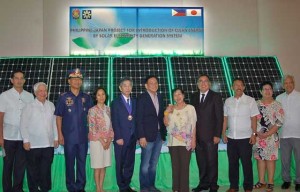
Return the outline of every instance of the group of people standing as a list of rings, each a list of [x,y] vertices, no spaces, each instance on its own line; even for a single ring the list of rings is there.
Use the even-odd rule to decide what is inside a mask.
[[[262,82],[260,89],[262,98],[256,102],[252,97],[245,95],[245,82],[239,78],[233,80],[232,85],[234,96],[227,98],[224,105],[220,94],[211,90],[211,81],[208,75],[204,74],[199,76],[197,84],[199,90],[192,95],[190,104],[185,103],[185,93],[183,89],[179,88],[174,89],[173,96],[175,103],[165,107],[162,96],[158,93],[159,81],[156,76],[148,76],[145,80],[145,92],[139,95],[137,99],[131,97],[133,81],[126,77],[121,79],[119,85],[120,95],[113,100],[109,108],[106,103],[108,97],[105,89],[101,86],[95,90],[95,106],[91,96],[81,91],[83,76],[79,68],[68,72],[68,82],[71,90],[60,95],[56,107],[47,98],[47,85],[42,82],[36,83],[33,88],[36,97],[24,90],[25,76],[21,70],[14,71],[11,76],[13,87],[0,95],[0,145],[5,153],[3,164],[3,192],[17,192],[22,191],[24,174],[27,167],[28,186],[30,191],[51,191],[51,167],[54,149],[60,144],[64,146],[67,190],[77,192],[84,191],[86,180],[86,159],[89,141],[90,145],[91,166],[94,170],[94,178],[97,192],[103,192],[103,186],[106,167],[111,166],[111,145],[113,141],[116,167],[116,178],[120,192],[136,192],[130,185],[133,174],[135,161],[135,152],[137,141],[141,148],[141,160],[139,178],[141,192],[159,192],[155,185],[156,170],[162,145],[166,140],[170,152],[172,167],[172,191],[177,192],[189,192],[189,166],[192,152],[194,149],[199,170],[199,185],[191,190],[197,192],[208,190],[212,192],[218,191],[218,144],[222,138],[227,145],[227,151],[229,166],[229,174],[230,188],[226,191],[234,192],[239,190],[239,159],[242,163],[244,178],[243,187],[246,192],[259,188],[264,188],[268,191],[272,191],[274,187],[275,162],[278,158],[279,142],[281,149],[283,189],[288,189],[291,184],[290,168],[292,153],[294,153],[296,168],[295,190],[300,192],[300,119],[297,114],[300,109],[300,93],[295,90],[294,76],[284,75],[283,82],[285,93],[279,95],[275,101],[273,95],[273,86],[271,82]],[[259,181],[254,185],[252,166],[252,153],[257,161]],[[264,181],[266,171],[268,180]]]
[[[223,141],[227,144],[227,151],[229,163],[229,174],[230,188],[226,192],[233,192],[238,191],[239,185],[239,159],[243,167],[244,179],[243,186],[244,190],[249,192],[253,189],[264,189],[269,192],[274,190],[274,178],[276,161],[278,158],[278,151],[279,145],[281,150],[281,164],[283,184],[281,185],[281,189],[289,189],[292,181],[290,172],[292,152],[294,154],[296,165],[295,191],[300,191],[300,129],[300,120],[297,114],[300,108],[300,93],[295,90],[295,84],[294,77],[290,75],[285,75],[282,80],[282,84],[285,92],[276,97],[276,101],[273,97],[273,86],[271,82],[266,81],[260,84],[260,91],[262,98],[255,102],[254,99],[244,94],[245,84],[242,79],[234,79],[232,87],[235,96],[226,99],[224,106]],[[252,156],[252,152],[257,161],[258,181],[255,185],[253,181]],[[267,181],[264,179],[267,172]]]

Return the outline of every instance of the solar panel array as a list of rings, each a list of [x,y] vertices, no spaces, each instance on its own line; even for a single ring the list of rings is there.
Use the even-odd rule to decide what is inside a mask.
[[[273,91],[275,97],[283,92],[281,81],[282,76],[278,65],[275,57],[227,57],[226,60],[232,79],[237,78],[241,78],[244,80],[246,88],[244,93],[256,99],[262,98],[259,90],[260,83],[265,81],[269,81],[273,83]]]
[[[47,83],[50,76],[50,71],[51,63],[53,59],[49,58],[41,58],[35,57],[37,58],[8,58],[0,59],[0,69],[1,73],[0,80],[0,93],[9,89],[13,86],[12,85],[10,81],[10,77],[13,71],[17,70],[21,70],[24,71],[26,80],[24,85],[24,89],[30,92],[34,92],[32,88],[35,83],[39,82],[43,82]]]
[[[142,57],[138,58],[134,57],[135,58],[127,57],[113,58],[113,64],[112,68],[113,72],[113,84],[114,98],[120,93],[118,88],[119,82],[121,78],[128,77],[132,78],[133,82],[133,86],[132,95],[133,97],[137,97],[137,96],[145,91],[145,78],[150,75],[154,75],[158,77],[159,83],[159,87],[158,92],[162,94],[166,105],[170,102],[168,95],[169,92],[168,88],[167,67],[167,60],[163,57]]]
[[[108,89],[108,93],[112,96],[109,100],[115,98],[119,93],[118,85],[119,81],[122,77],[132,77],[134,84],[132,96],[135,97],[145,91],[144,82],[145,77],[149,75],[154,75],[158,77],[159,81],[159,91],[165,99],[166,104],[170,103],[170,91],[171,87],[180,87],[186,91],[188,100],[193,92],[197,91],[197,79],[199,75],[204,73],[210,76],[212,83],[212,89],[220,93],[224,99],[230,96],[229,86],[226,79],[230,81],[236,77],[244,78],[246,85],[245,93],[257,99],[261,97],[259,90],[259,84],[263,81],[267,80],[273,82],[275,96],[283,92],[281,84],[281,79],[282,75],[280,67],[275,57],[224,57],[226,58],[214,57],[184,56],[174,56],[168,57],[158,56],[156,57],[76,57],[48,58],[50,57],[16,58],[0,58],[0,93],[11,88],[10,77],[11,73],[16,69],[20,69],[25,72],[26,78],[24,89],[32,93],[32,85],[41,81],[47,83],[49,87],[49,100],[55,103],[59,95],[69,90],[69,85],[67,81],[67,75],[69,70],[76,68],[80,68],[84,73],[84,82],[82,88],[84,92],[92,93],[99,85]]]
[[[54,58],[53,64],[50,84],[49,91],[49,100],[55,102],[56,102],[59,96],[63,93],[69,90],[69,85],[67,81],[67,75],[70,70],[77,68],[81,69],[82,73],[83,73],[84,79],[82,87],[82,91],[86,93],[93,94],[96,88],[100,86],[106,88],[107,84],[107,74],[108,70],[107,65],[108,67],[109,57],[102,57],[98,58],[94,57],[93,58],[85,57],[81,58],[77,57],[75,58]]]
[[[222,65],[222,58],[216,57],[195,57],[189,56],[191,57],[171,57],[171,61],[174,77],[174,81],[175,87],[181,87],[186,93],[186,100],[189,102],[193,93],[198,91],[197,82],[200,74],[205,74],[209,76],[212,83],[211,88],[213,90],[220,93],[224,101],[230,94],[226,82],[226,77],[225,72]]]

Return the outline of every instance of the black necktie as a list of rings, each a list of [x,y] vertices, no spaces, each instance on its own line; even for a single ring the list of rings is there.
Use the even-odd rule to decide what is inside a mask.
[[[201,103],[205,102],[204,101],[205,94],[201,94],[202,97],[201,98],[200,104]]]

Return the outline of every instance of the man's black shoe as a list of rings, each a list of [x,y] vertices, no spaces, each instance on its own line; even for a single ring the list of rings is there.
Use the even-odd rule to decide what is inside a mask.
[[[285,182],[281,185],[281,189],[289,189],[289,188],[291,184],[291,182]]]
[[[201,192],[203,190],[208,190],[209,188],[210,187],[206,187],[200,186],[198,185],[197,187],[192,189],[192,192]]]
[[[295,187],[295,191],[300,191],[300,184],[296,184]]]

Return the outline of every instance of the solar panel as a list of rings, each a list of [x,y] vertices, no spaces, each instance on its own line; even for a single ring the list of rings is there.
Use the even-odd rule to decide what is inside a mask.
[[[112,64],[110,69],[110,57],[80,57],[46,58],[39,57],[33,58],[0,58],[0,69],[1,73],[0,80],[0,93],[11,88],[10,77],[11,73],[16,69],[20,69],[24,71],[26,76],[25,90],[32,92],[32,85],[41,81],[47,83],[49,87],[49,100],[55,103],[59,95],[69,90],[69,86],[67,82],[67,73],[70,69],[79,68],[84,71],[84,83],[82,88],[84,92],[91,93],[99,86],[107,88],[108,82],[113,90],[108,90],[108,94],[112,94],[112,99],[117,96],[119,92],[118,87],[119,80],[123,77],[127,76],[132,78],[134,82],[133,92],[132,94],[135,98],[139,94],[145,91],[144,82],[145,77],[149,75],[156,75],[159,79],[159,91],[164,97],[166,104],[170,103],[169,90],[172,86],[183,88],[187,94],[187,100],[189,101],[191,94],[197,91],[197,79],[200,74],[204,73],[209,75],[212,80],[212,89],[220,93],[224,99],[230,96],[222,63],[222,58],[218,57],[201,57],[190,56],[182,57],[176,56],[168,58],[169,57],[118,57],[112,58]],[[274,97],[283,92],[281,84],[282,73],[279,65],[275,57],[225,57],[225,61],[230,76],[229,81],[236,77],[240,77],[244,79],[246,86],[245,93],[257,99],[261,97],[259,90],[259,84],[263,81],[267,80],[272,82],[274,86]],[[172,70],[168,71],[170,65]],[[112,76],[107,74],[114,74]]]
[[[24,85],[24,89],[30,92],[34,92],[32,88],[35,83],[39,82],[43,82],[47,84],[48,84],[48,80],[50,75],[50,70],[52,58],[4,58],[0,60],[0,69],[1,73],[0,80],[0,93],[9,89],[12,87],[10,80],[11,73],[15,70],[20,70],[24,71],[26,81]]]
[[[227,57],[226,60],[232,79],[237,78],[241,78],[244,80],[246,88],[244,93],[256,99],[262,98],[259,90],[259,85],[264,81],[269,81],[273,83],[273,87],[274,97],[278,95],[283,92],[281,84],[281,80],[282,76],[280,70],[281,70],[278,65],[275,57]]]
[[[167,69],[166,60],[164,57],[142,57],[138,58],[128,57],[121,57],[119,58],[113,58],[113,64],[112,68],[113,72],[113,85],[114,99],[120,93],[118,87],[120,79],[124,77],[128,77],[132,78],[133,82],[133,86],[132,95],[133,97],[137,97],[137,96],[145,91],[144,80],[149,75],[154,75],[158,77],[159,81],[159,87],[158,92],[162,94],[166,105],[170,102],[168,95],[169,91],[168,90]]]
[[[107,88],[107,74],[109,58],[107,57],[85,57],[79,58],[54,58],[52,70],[51,81],[49,91],[49,100],[55,103],[60,95],[65,92],[69,90],[69,85],[67,81],[67,75],[68,71],[77,68],[79,68],[83,73],[84,78],[82,87],[82,91],[92,95],[92,94],[98,86],[103,86],[101,87]]]
[[[218,57],[198,57],[190,56],[188,57],[171,57],[171,61],[174,77],[174,87],[181,87],[186,93],[186,101],[189,102],[193,93],[198,91],[197,82],[200,74],[207,74],[210,78],[212,82],[211,89],[215,91],[220,93],[223,99],[224,100],[231,95],[229,91],[226,82],[226,76],[222,64],[222,59]]]

